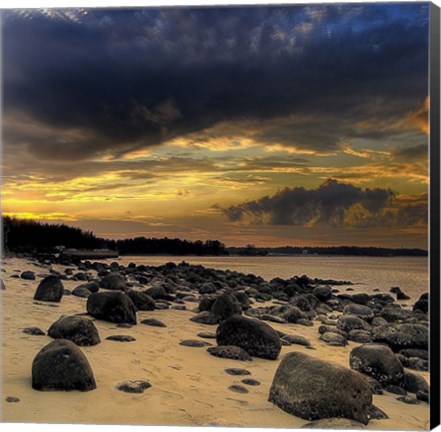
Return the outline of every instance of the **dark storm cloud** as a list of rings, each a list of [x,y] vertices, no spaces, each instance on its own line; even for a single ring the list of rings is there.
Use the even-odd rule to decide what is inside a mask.
[[[372,114],[372,100],[382,101],[375,109],[376,115],[403,114],[421,104],[427,94],[427,4],[333,5],[243,8],[90,10],[87,15],[78,10],[51,12],[3,12],[4,111],[6,115],[20,114],[47,126],[52,131],[25,137],[16,132],[5,133],[6,146],[25,142],[32,154],[45,159],[85,159],[107,151],[118,155],[139,148],[159,144],[165,139],[209,128],[221,121],[239,121],[244,118],[262,122],[301,114],[320,119],[326,117],[330,138],[325,140],[326,128],[313,122],[295,137],[301,126],[269,127],[256,135],[263,143],[275,141],[320,151],[335,150],[337,137],[345,134],[338,119],[360,119]],[[70,133],[68,142],[61,139],[66,130]],[[328,117],[336,117],[332,127]]]
[[[337,226],[343,226],[348,211],[354,206],[358,204],[372,215],[376,215],[380,210],[384,209],[389,202],[396,194],[390,189],[364,189],[348,184],[339,183],[335,180],[329,179],[316,189],[308,190],[302,187],[286,188],[271,196],[266,196],[254,201],[246,202],[235,206],[231,206],[223,210],[231,221],[239,221],[249,216],[262,220],[267,220],[269,224],[278,225],[306,225],[311,224]]]

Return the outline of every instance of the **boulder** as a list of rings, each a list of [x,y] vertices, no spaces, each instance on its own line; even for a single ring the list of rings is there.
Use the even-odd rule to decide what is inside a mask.
[[[49,336],[55,339],[68,339],[80,346],[92,346],[100,343],[100,339],[98,331],[94,323],[90,320],[81,316],[62,316],[51,325],[48,331]]]
[[[291,306],[282,314],[282,318],[287,322],[292,323],[297,323],[301,318],[305,319],[306,317],[305,313],[295,306]]]
[[[137,323],[136,314],[136,308],[131,299],[126,294],[116,291],[114,292],[103,292],[93,293],[87,300],[87,312],[92,316],[99,319],[116,323],[122,323],[135,324]]]
[[[245,361],[252,361],[252,357],[243,349],[237,346],[231,346],[225,345],[227,346],[223,346],[209,347],[207,350],[211,355],[222,358]]]
[[[343,314],[348,315],[353,315],[358,317],[368,322],[370,322],[374,317],[374,313],[370,307],[363,305],[351,303],[351,304],[346,305],[343,310]]]
[[[238,346],[247,351],[250,355],[267,359],[275,360],[278,356],[281,350],[281,343],[279,334],[274,329],[264,322],[258,320],[235,315],[219,325],[216,334],[216,340],[219,345],[231,345]]]
[[[404,374],[403,366],[402,365],[396,356],[388,346],[382,344],[368,343],[354,348],[351,352],[349,362],[351,368],[357,371],[370,376],[374,378],[384,386],[391,384],[399,384],[403,378]]]
[[[113,273],[103,276],[99,283],[100,287],[111,290],[118,290],[123,291],[127,288],[127,284],[124,278],[124,277],[119,274]]]
[[[415,312],[416,311],[420,311],[424,313],[428,313],[429,307],[429,293],[423,293],[418,300],[414,305],[412,310]]]
[[[326,333],[321,334],[319,338],[321,340],[327,344],[331,346],[338,346],[342,347],[347,345],[347,341],[345,337],[339,334],[332,332],[324,332]]]
[[[321,286],[323,287],[318,287],[314,288],[312,292],[315,297],[322,302],[324,302],[330,299],[332,295],[332,288],[328,286]]]
[[[170,297],[167,293],[167,292],[163,286],[156,286],[148,288],[143,292],[148,295],[155,300],[166,300]]]
[[[421,376],[404,370],[404,377],[401,385],[406,391],[417,394],[420,391],[425,393],[429,393],[429,386],[426,380]]]
[[[242,309],[241,305],[237,299],[232,295],[228,293],[222,293],[214,302],[211,308],[211,313],[218,318],[218,322],[224,321],[234,315],[239,315],[242,313]]]
[[[35,273],[31,271],[23,271],[20,276],[22,279],[29,280],[35,280],[36,278]]]
[[[83,286],[79,286],[72,290],[71,294],[78,297],[85,298],[87,298],[93,293]],[[66,293],[67,292],[63,293],[66,294]]]
[[[356,293],[358,294],[353,294],[351,297],[351,299],[354,303],[362,305],[366,305],[369,301],[369,295],[365,293]]]
[[[337,328],[346,332],[348,332],[355,329],[359,329],[369,331],[371,330],[371,326],[365,321],[357,316],[353,315],[349,315],[343,314],[338,317],[337,324]]]
[[[99,290],[99,283],[96,281],[90,281],[90,282],[83,284],[80,285],[76,288],[84,288],[91,292],[91,293],[98,292]]]
[[[144,292],[137,291],[133,290],[129,290],[125,292],[130,298],[134,304],[137,309],[137,310],[146,311],[150,311],[155,309],[155,302],[153,298]]]
[[[210,312],[208,311],[204,311],[190,318],[190,321],[203,324],[212,325],[218,324],[218,317],[217,317]]]
[[[50,275],[42,280],[39,285],[36,291],[34,296],[34,300],[53,302],[60,302],[63,296],[64,288],[63,284],[58,276]]]
[[[163,328],[167,327],[167,325],[161,321],[154,318],[148,318],[143,320],[142,319],[141,323],[147,325],[155,327],[163,327]]]
[[[372,338],[370,332],[363,330],[351,330],[348,336],[348,340],[359,343],[368,343],[372,342]]]
[[[32,387],[37,390],[58,390],[69,391],[73,390],[88,391],[92,390],[96,388],[96,384],[92,369],[87,359],[80,349],[71,341],[63,339],[57,339],[44,347],[40,350],[34,359],[32,366]]]
[[[408,310],[404,309],[403,309],[397,305],[384,306],[380,313],[380,316],[384,318],[386,321],[390,322],[394,322],[399,320],[402,321],[406,320],[412,317],[412,312]]]
[[[389,324],[381,325],[373,328],[372,335],[374,341],[384,343],[390,346],[394,352],[409,348],[428,350],[429,336],[427,327],[419,324],[413,324],[405,323],[401,324],[397,323],[391,323]]]
[[[299,352],[293,352],[286,355],[277,369],[270,391],[269,400],[288,413],[309,420],[315,420],[333,417],[343,417],[366,424],[369,420],[368,414],[372,401],[372,393],[367,380],[360,374],[333,363],[324,361]]]

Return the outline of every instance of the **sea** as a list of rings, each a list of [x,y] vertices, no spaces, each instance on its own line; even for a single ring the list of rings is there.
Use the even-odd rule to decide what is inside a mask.
[[[274,256],[254,257],[232,256],[210,257],[184,256],[123,256],[117,259],[107,260],[107,262],[116,261],[127,266],[130,262],[152,266],[157,266],[170,262],[178,264],[184,261],[190,264],[224,270],[228,269],[234,271],[262,276],[265,280],[270,280],[276,277],[287,279],[297,275],[306,275],[312,278],[329,279],[344,281],[351,281],[353,285],[336,287],[342,292],[350,291],[372,293],[378,290],[382,292],[389,292],[390,288],[398,286],[412,299],[407,302],[416,301],[422,293],[429,290],[429,257],[363,257],[343,256],[303,255],[301,256]]]

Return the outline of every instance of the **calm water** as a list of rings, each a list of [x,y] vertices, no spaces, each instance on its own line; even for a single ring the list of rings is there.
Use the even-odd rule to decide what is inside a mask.
[[[262,276],[267,281],[275,277],[289,278],[295,275],[301,275],[305,274],[312,278],[347,280],[358,284],[353,287],[355,291],[371,292],[376,288],[387,292],[393,286],[398,286],[415,301],[421,293],[428,290],[428,257],[382,257],[310,256],[230,257],[146,256],[125,256],[116,260],[125,265],[132,261],[141,264],[157,266],[171,261],[177,263],[184,261],[193,264],[199,264],[210,268],[235,270],[246,274],[251,273]]]

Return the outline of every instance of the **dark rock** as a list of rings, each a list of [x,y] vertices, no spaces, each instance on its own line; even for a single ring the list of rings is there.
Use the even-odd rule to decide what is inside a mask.
[[[289,334],[285,334],[287,335],[282,336],[282,340],[286,340],[287,341],[291,344],[296,344],[304,346],[310,346],[311,344],[309,340],[302,336]]]
[[[83,281],[87,281],[88,278],[86,273],[82,272],[78,272],[72,277],[72,281],[73,280],[79,281],[77,280]]]
[[[129,335],[111,335],[106,338],[106,340],[108,340],[120,342],[130,342],[135,341],[137,340],[133,337]]]
[[[347,429],[352,430],[367,429],[363,424],[356,421],[345,418],[324,418],[324,419],[313,421],[301,426],[302,429],[326,429],[343,430]]]
[[[134,380],[132,381],[128,381],[120,383],[116,386],[117,389],[124,392],[131,393],[142,393],[147,389],[151,387],[151,385],[148,381],[140,380]]]
[[[314,325],[312,321],[308,319],[304,318],[299,318],[296,324],[302,325],[305,326],[310,327]]]
[[[418,391],[416,395],[417,399],[425,402],[429,403],[429,392]]]
[[[429,369],[429,364],[428,360],[425,360],[418,357],[406,357],[400,354],[397,354],[397,358],[399,359],[403,366],[404,367],[415,370],[420,371],[428,371]]]
[[[72,290],[71,294],[78,297],[85,298],[87,298],[93,293],[83,286],[79,286]]]
[[[267,314],[262,314],[259,318],[264,321],[267,321],[279,323],[286,323],[286,320],[283,318],[275,315]]]
[[[279,335],[274,329],[267,324],[257,320],[235,315],[219,325],[216,334],[216,338],[218,345],[233,345],[241,347],[253,356],[274,360],[277,358],[281,350],[281,344]]]
[[[412,310],[415,312],[416,311],[420,311],[424,313],[428,313],[429,305],[429,294],[427,293],[423,293],[418,300],[414,305]]]
[[[179,343],[179,345],[190,347],[204,347],[209,346],[212,344],[203,341],[190,339],[188,340],[184,340]]]
[[[80,349],[71,341],[63,339],[57,339],[52,342],[41,349],[34,359],[32,366],[32,387],[37,390],[60,390],[69,391],[73,390],[88,391],[92,390],[96,388],[96,384],[93,372],[87,359]]]
[[[374,341],[384,343],[390,346],[395,351],[400,351],[401,349],[412,348],[428,350],[428,344],[429,340],[428,329],[424,326],[417,324],[403,324],[393,323],[379,326],[374,328],[372,334]]]
[[[169,296],[163,286],[154,286],[144,291],[144,293],[148,295],[155,300],[166,300],[170,297]]]
[[[35,273],[31,271],[23,271],[20,276],[22,279],[29,280],[35,280],[36,278]]]
[[[136,312],[136,307],[128,296],[121,292],[116,291],[114,292],[103,292],[93,293],[87,300],[87,312],[92,316],[99,319],[116,323],[122,323],[135,324],[137,323]]]
[[[339,315],[337,322],[337,328],[344,331],[348,332],[355,329],[359,329],[369,331],[371,330],[371,326],[367,322],[360,318],[356,316],[352,315]]]
[[[62,316],[51,325],[48,331],[48,336],[49,336],[55,339],[68,339],[80,346],[92,346],[100,343],[99,333],[94,323],[90,320],[81,316]]]
[[[399,355],[400,354],[408,358],[415,357],[417,357],[425,360],[429,360],[429,354],[427,350],[417,349],[403,349],[399,351]]]
[[[346,338],[347,338],[348,334],[348,333],[342,330],[338,329],[337,328],[337,327],[326,325],[321,325],[323,326],[319,326],[318,331],[321,334],[328,333],[326,332],[336,333]]]
[[[404,371],[402,365],[389,347],[385,345],[372,343],[368,343],[357,347],[351,351],[349,360],[350,366],[353,369],[370,376],[379,381],[382,385],[395,384],[399,384],[403,377]]]
[[[207,350],[210,354],[214,356],[236,360],[247,361],[252,361],[252,357],[243,349],[237,346],[217,346],[215,347],[209,347]]]
[[[55,302],[60,302],[63,295],[64,287],[61,281],[58,276],[50,275],[42,280],[39,285],[36,291],[34,296],[34,300],[42,301]]]
[[[343,347],[347,345],[347,341],[345,337],[339,334],[332,332],[327,332],[320,335],[319,339],[331,346],[338,346]]]
[[[403,309],[400,307],[395,307],[399,305],[389,305],[391,306],[386,306],[381,310],[380,315],[382,317],[387,321],[390,322],[394,322],[399,320],[403,321],[408,319],[412,317],[412,312],[408,310]]]
[[[367,424],[369,420],[369,409],[372,403],[372,394],[368,382],[363,376],[344,367],[309,356],[300,352],[293,352],[285,355],[277,370],[270,391],[269,401],[274,403],[283,410],[293,415],[310,420],[314,420],[331,417],[343,417]]]
[[[190,318],[190,321],[196,322],[198,323],[210,325],[218,324],[218,317],[217,317],[210,312],[208,311],[204,311]]]
[[[249,375],[252,373],[248,371],[249,370],[238,368],[226,368],[228,369],[224,369],[226,373],[230,375],[237,376]]]
[[[371,390],[374,395],[382,395],[383,393],[383,388],[381,384],[375,379],[371,377],[369,377],[368,380]]]
[[[370,307],[363,305],[357,304],[351,303],[353,304],[349,304],[344,307],[343,312],[346,315],[353,315],[358,317],[368,322],[370,322],[374,317],[374,313]]]
[[[259,386],[261,383],[258,381],[254,379],[250,378],[246,378],[241,380],[241,382],[244,384],[254,386]]]
[[[388,323],[384,318],[377,316],[376,317],[375,316],[371,322],[372,327],[377,327],[381,325],[387,324]]]
[[[404,371],[404,376],[403,380],[401,384],[402,387],[409,392],[413,393],[417,393],[420,391],[427,393],[429,393],[429,386],[426,380],[422,376],[414,374],[408,371]]]
[[[306,318],[306,317],[305,313],[301,311],[298,307],[294,306],[291,306],[290,308],[283,313],[282,318],[288,322],[291,323],[296,323],[300,320],[298,319]]]
[[[111,290],[118,290],[123,291],[127,288],[127,284],[124,278],[124,277],[119,274],[112,273],[105,276],[101,279],[99,283],[100,287]]]
[[[20,402],[20,399],[18,397],[8,396],[5,398],[6,402],[11,403],[15,403]]]
[[[246,388],[240,385],[235,384],[228,387],[229,389],[235,392],[244,394],[249,392]]]
[[[382,410],[376,406],[372,404],[369,408],[368,411],[368,415],[370,420],[376,420],[387,419],[389,418],[387,414]]]
[[[133,290],[127,290],[126,293],[130,298],[134,304],[137,309],[137,310],[146,311],[150,311],[155,309],[155,302],[153,298],[145,293]]]
[[[44,331],[37,327],[28,327],[23,329],[23,333],[30,334],[28,335],[42,336],[46,335]]]
[[[359,343],[368,343],[372,342],[372,338],[370,332],[363,330],[351,330],[348,336],[348,340]]]
[[[90,282],[83,284],[80,285],[76,288],[84,288],[88,290],[92,293],[98,292],[99,290],[99,283],[95,281],[90,281]]]
[[[367,305],[367,304],[369,301],[369,295],[365,293],[356,293],[358,294],[354,294],[351,296],[351,300],[355,303],[361,305]]]
[[[410,296],[409,296],[403,292],[401,291],[400,291],[396,293],[397,299],[398,300],[402,301],[403,300],[409,300],[410,298]]]
[[[407,393],[407,391],[401,387],[397,385],[390,384],[390,385],[385,386],[384,389],[385,390],[391,393],[399,395],[406,395]]]
[[[332,295],[332,288],[328,286],[324,286],[322,287],[318,287],[314,288],[312,294],[316,297],[321,301],[324,302],[330,299]]]
[[[243,312],[240,304],[234,296],[228,293],[224,293],[216,299],[211,308],[211,313],[218,318],[218,322],[224,321],[234,315],[239,315]]]
[[[408,404],[414,405],[422,403],[419,400],[412,397],[405,395],[407,396],[401,396],[397,398],[396,399],[407,404]]]
[[[203,332],[201,332],[196,335],[202,338],[209,339],[215,339],[216,337],[215,333]]]
[[[143,320],[142,319],[141,323],[147,325],[157,327],[167,327],[167,325],[161,321],[154,318],[148,318]]]

